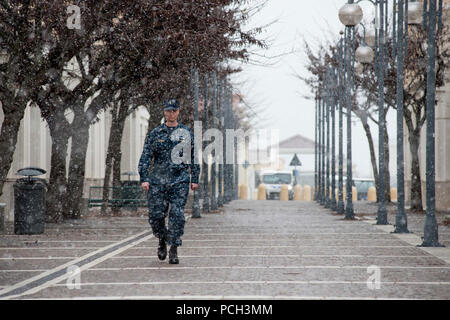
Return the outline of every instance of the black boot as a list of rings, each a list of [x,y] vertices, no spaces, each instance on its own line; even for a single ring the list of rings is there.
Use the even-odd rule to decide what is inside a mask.
[[[178,264],[179,262],[179,260],[177,256],[177,246],[171,246],[169,253],[169,263],[172,264]]]
[[[165,237],[163,237],[159,239],[158,256],[159,259],[161,260],[165,260],[167,255],[167,248],[166,241]]]

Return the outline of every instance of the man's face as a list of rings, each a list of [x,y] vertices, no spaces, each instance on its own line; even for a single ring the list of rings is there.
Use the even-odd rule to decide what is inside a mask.
[[[173,122],[177,120],[179,115],[179,109],[177,110],[172,110],[168,109],[170,110],[164,110],[164,115],[167,122]]]

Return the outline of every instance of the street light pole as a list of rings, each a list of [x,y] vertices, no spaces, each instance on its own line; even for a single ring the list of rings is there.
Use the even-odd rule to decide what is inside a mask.
[[[238,201],[239,196],[238,191],[239,193],[239,173],[238,152],[238,143],[237,139],[234,139],[234,191],[233,198]],[[238,128],[239,122],[238,124],[238,119],[237,114],[233,113],[233,129],[236,131]]]
[[[231,158],[232,163],[227,163],[226,161],[225,168],[225,203],[229,203],[233,197],[233,161],[234,157],[227,157],[226,156],[228,153],[234,156],[234,148],[228,149],[228,140],[224,145],[226,150],[225,154],[225,158]],[[231,86],[227,80],[226,92],[225,115],[225,138],[227,141],[226,133],[227,129],[231,129],[232,105],[232,99]]]
[[[314,181],[314,199],[317,203],[318,191],[318,146],[318,103],[317,94],[316,92],[315,103],[315,160]]]
[[[325,98],[324,94],[325,88],[323,87],[321,91],[322,99],[321,97],[322,120],[322,138],[321,147],[322,155],[321,184],[322,189],[321,190],[321,204],[325,206],[326,200],[325,196],[326,192],[326,183],[325,179],[326,175],[325,169],[326,167],[325,163],[326,159],[325,132],[326,117],[325,108]]]
[[[427,74],[426,117],[426,207],[426,216],[424,228],[424,240],[421,246],[426,247],[438,247],[442,246],[438,240],[438,227],[435,214],[435,101],[436,79],[435,60],[436,62],[436,25],[437,19],[436,0],[429,0],[428,23],[428,42],[427,55],[428,59]]]
[[[218,86],[218,96],[219,94],[218,100],[219,104],[218,105],[218,109],[219,127],[221,131],[223,139],[222,138],[222,143],[224,143],[224,100],[223,102],[224,96],[224,81],[220,78]],[[218,197],[217,201],[218,207],[223,207],[224,198],[223,191],[223,187],[224,167],[223,163],[224,163],[225,156],[223,146],[222,148],[222,156],[219,160],[218,179]]]
[[[198,73],[197,69],[194,69],[193,73],[193,81],[192,88],[194,92],[193,97],[194,95],[194,122],[200,121],[199,120],[199,103],[198,80]],[[192,214],[192,218],[201,218],[200,212],[199,195],[199,191],[195,190],[194,189],[193,201]],[[198,152],[194,147],[193,153],[194,151],[194,159],[195,163],[198,163]]]
[[[345,65],[346,73],[345,98],[347,106],[347,179],[346,183],[347,189],[347,203],[345,213],[345,219],[349,219],[351,220],[355,219],[352,198],[352,164],[351,133],[351,92],[353,68],[353,55],[350,51],[353,49],[354,27],[361,22],[363,15],[362,9],[359,5],[355,4],[353,0],[348,0],[348,3],[339,10],[339,20],[346,26],[345,47]]]
[[[335,178],[336,174],[335,165],[336,167],[335,150],[335,118],[336,96],[336,82],[337,84],[335,71],[332,67],[330,70],[331,76],[331,122],[332,120],[331,127],[331,140],[332,138],[331,145],[331,200],[330,207],[333,211],[337,211],[336,196],[336,180]]]
[[[330,208],[330,111],[331,107],[330,98],[330,70],[328,69],[325,75],[325,94],[326,124],[326,178],[325,201],[325,208]]]
[[[229,151],[227,147],[227,141],[226,130],[228,129],[229,117],[229,94],[228,83],[225,79],[224,88],[224,119],[223,136],[224,142],[223,146],[224,150],[224,180],[224,205],[230,201],[229,195],[230,189],[229,178],[230,178],[229,165],[227,159],[227,154]]]
[[[202,155],[203,187],[203,196],[202,194],[203,202],[203,212],[209,212],[209,189],[208,166],[208,157],[206,160],[202,151]],[[208,101],[209,97],[208,92],[209,89],[208,76],[206,73],[204,76],[204,90],[203,96],[204,102],[203,133],[208,129],[209,123],[209,119],[208,112],[209,114],[208,105]],[[205,150],[207,145],[206,141],[203,141],[203,150]]]
[[[346,38],[346,52],[345,56],[346,64],[346,76],[347,84],[345,89],[346,93],[347,115],[347,166],[346,189],[346,206],[345,219],[354,220],[354,212],[352,200],[352,145],[351,141],[352,137],[351,122],[351,87],[352,65],[351,59],[352,59],[351,49],[353,48],[352,42],[353,38],[354,26],[350,26],[352,27],[348,27]]]
[[[343,48],[343,38],[341,37],[339,44],[339,55],[338,53],[339,61],[338,77],[339,85],[339,133],[339,144],[338,148],[339,158],[339,166],[338,191],[338,195],[337,214],[345,214],[345,209],[343,197],[343,113],[344,99],[343,95],[344,85],[344,66],[343,59],[344,55]]]
[[[385,57],[385,50],[384,46],[385,36],[385,17],[384,13],[385,7],[385,0],[378,0],[380,15],[379,23],[378,46],[378,61],[379,65],[378,72],[378,109],[379,117],[378,121],[379,131],[379,164],[378,193],[379,199],[377,215],[377,225],[384,225],[388,224],[387,218],[385,184],[385,158],[384,135],[385,127],[384,104],[384,93]]]
[[[317,196],[316,201],[320,204],[322,204],[322,121],[323,121],[322,117],[321,96],[321,90],[320,88],[318,89],[316,102],[317,100],[318,120],[317,124],[318,128],[318,143],[317,147],[318,153],[318,185]]]
[[[210,205],[212,210],[217,210],[218,207],[216,197],[216,152],[214,148],[213,156],[213,160],[211,166],[211,201]],[[217,123],[216,119],[217,99],[217,80],[215,70],[212,74],[212,106],[211,104],[212,110],[212,128],[216,129]]]
[[[404,176],[404,170],[403,127],[403,118],[404,98],[403,94],[404,86],[404,53],[405,49],[404,42],[404,19],[405,5],[404,0],[398,0],[397,21],[397,37],[396,42],[397,48],[397,186],[398,192],[396,221],[394,233],[409,233],[407,226],[407,218],[405,210],[405,199]],[[396,14],[394,10],[394,17]]]

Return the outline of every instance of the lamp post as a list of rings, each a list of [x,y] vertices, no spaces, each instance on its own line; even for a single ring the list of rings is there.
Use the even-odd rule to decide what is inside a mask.
[[[385,160],[384,137],[385,126],[384,101],[384,78],[386,66],[384,62],[385,50],[384,46],[385,38],[385,29],[387,29],[387,18],[388,0],[368,0],[376,6],[376,12],[379,17],[376,22],[375,41],[372,41],[372,32],[368,38],[370,43],[374,42],[375,47],[377,48],[376,67],[378,83],[378,90],[379,142],[379,175],[377,192],[378,196],[377,224],[382,225],[388,224],[387,219],[385,184]],[[353,3],[354,1],[349,0],[349,5],[357,6],[350,10],[348,6],[345,11],[345,6],[340,10],[345,13],[340,14],[341,22],[348,27],[348,26],[357,21],[353,26],[361,22],[363,14],[361,9],[358,5]],[[355,58],[361,63],[370,63],[373,59],[373,52],[369,46],[365,45],[358,48],[355,54]],[[349,175],[347,175],[347,191],[351,190],[351,181],[349,181]],[[351,77],[353,73],[349,70],[348,76]],[[351,211],[352,209],[347,208],[347,211]],[[347,201],[349,201],[349,197],[347,194]],[[363,39],[366,41],[366,34]]]
[[[225,175],[224,179],[225,179],[224,185],[225,189],[224,191],[225,197],[225,203],[229,203],[233,197],[233,161],[231,164],[226,162],[225,167]],[[227,80],[226,90],[225,115],[224,119],[225,121],[224,132],[225,130],[225,140],[227,140],[226,134],[226,130],[231,128],[232,122],[231,124],[232,118],[231,120],[232,114],[232,97],[231,88]],[[225,151],[224,154],[225,158],[229,158],[226,156],[228,152],[229,153],[233,154],[233,149],[227,149],[228,141],[224,144]]]
[[[205,159],[203,152],[202,154],[203,188],[203,192],[202,196],[203,200],[203,212],[209,212],[209,190],[208,167],[208,159]],[[208,77],[205,73],[204,80],[204,94],[203,92],[204,104],[203,130],[204,133],[208,129],[209,123],[209,119],[208,112],[209,114],[208,105],[208,98],[209,100],[208,93]],[[203,141],[203,150],[205,150],[207,145],[206,141]]]
[[[378,52],[377,60],[378,62],[378,98],[379,144],[379,162],[378,185],[378,200],[377,223],[379,225],[384,225],[388,224],[386,207],[385,178],[385,159],[384,136],[385,126],[384,103],[384,87],[385,65],[384,61],[385,55],[384,41],[385,41],[385,7],[386,0],[378,0],[380,16],[379,23],[377,24],[378,34],[377,44]]]
[[[356,25],[361,22],[363,15],[361,7],[359,5],[355,4],[353,0],[348,0],[348,3],[343,6],[339,11],[339,19],[346,27],[345,47],[344,58],[346,71],[345,100],[347,107],[347,179],[346,183],[347,191],[347,203],[345,213],[345,219],[354,219],[354,213],[352,199],[352,166],[351,133],[351,85],[352,65],[351,61],[352,57],[350,50],[353,46],[353,37],[355,24]]]
[[[224,81],[220,78],[218,85],[218,109],[219,127],[221,131],[223,138],[224,136],[224,100],[223,102],[224,96]],[[219,161],[218,168],[218,194],[217,203],[218,207],[223,207],[224,196],[223,195],[223,190],[224,164],[223,166],[225,154],[222,147],[222,156]],[[222,144],[224,141],[222,139]]]
[[[331,200],[330,207],[333,211],[337,211],[336,194],[336,178],[335,180],[336,172],[335,167],[336,163],[335,154],[335,119],[336,97],[336,76],[334,68],[330,68],[331,82],[331,139],[332,137],[331,146]]]
[[[238,200],[239,196],[239,173],[238,152],[238,143],[237,139],[234,139],[234,192],[233,197],[234,195],[234,200]],[[237,130],[239,125],[238,120],[237,114],[233,113],[233,126],[234,130]]]
[[[322,187],[322,150],[322,124],[323,120],[322,116],[321,93],[321,89],[319,88],[317,95],[316,102],[317,100],[317,104],[318,122],[317,120],[318,142],[317,146],[318,154],[318,179],[317,177],[318,182],[317,195],[316,201],[320,204],[322,204],[322,194],[323,196]]]
[[[398,192],[396,221],[394,233],[409,233],[407,226],[407,218],[405,210],[405,200],[404,177],[404,161],[403,138],[403,108],[404,98],[403,94],[404,80],[404,57],[405,53],[404,30],[404,24],[405,0],[398,0],[397,21],[397,70],[397,119],[397,186]],[[394,16],[396,13],[394,10]]]
[[[330,208],[330,111],[331,107],[330,98],[331,94],[330,91],[330,71],[328,67],[325,77],[325,103],[324,105],[325,109],[326,129],[326,166],[325,171],[326,175],[325,194],[325,208]]]
[[[314,199],[317,203],[318,193],[318,189],[317,191],[318,185],[318,135],[318,101],[317,94],[316,92],[315,103],[315,143],[314,147],[315,151],[314,174]]]
[[[338,57],[339,61],[338,74],[338,86],[339,114],[338,127],[339,125],[338,134],[339,138],[338,153],[339,163],[338,176],[338,193],[337,214],[345,214],[345,209],[343,197],[343,116],[344,98],[343,94],[344,86],[344,51],[344,38],[341,37],[338,46]],[[341,36],[344,34],[341,30]]]
[[[322,130],[321,137],[321,153],[322,157],[321,162],[321,199],[320,203],[325,206],[325,198],[326,186],[325,175],[326,177],[325,170],[326,152],[325,141],[325,128],[326,118],[325,109],[325,105],[324,86],[321,91],[321,99],[320,101],[322,118],[321,123],[321,132]]]
[[[217,210],[218,207],[216,199],[216,154],[215,149],[213,155],[213,160],[211,166],[211,200],[210,204],[211,210]],[[217,81],[216,74],[214,71],[212,74],[212,106],[211,104],[212,110],[212,128],[216,129],[217,123],[216,119],[217,99]]]
[[[224,107],[223,112],[224,116],[223,137],[224,141],[223,145],[224,165],[224,174],[223,178],[224,190],[224,198],[223,196],[224,205],[230,201],[229,194],[229,189],[230,185],[229,182],[230,174],[229,169],[229,165],[227,161],[227,152],[229,152],[227,145],[227,140],[226,131],[228,127],[229,119],[229,94],[228,83],[225,79],[224,86]]]
[[[198,72],[196,68],[193,72],[193,79],[192,88],[194,92],[193,97],[194,95],[194,122],[198,121],[199,119],[199,102],[198,81]],[[200,191],[195,190],[194,193],[193,197],[192,218],[201,218],[200,211],[199,196],[198,192]],[[194,149],[194,153],[195,163],[198,163],[198,151]]]
[[[426,216],[424,228],[424,236],[422,246],[427,247],[437,247],[442,246],[438,240],[438,227],[435,215],[435,101],[436,79],[435,61],[436,59],[436,35],[437,11],[436,0],[429,0],[429,9],[427,13],[428,30],[427,65],[427,76],[426,115]],[[440,9],[443,7],[440,4]]]

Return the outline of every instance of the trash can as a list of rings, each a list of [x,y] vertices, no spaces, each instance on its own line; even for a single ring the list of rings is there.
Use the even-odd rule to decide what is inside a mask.
[[[45,174],[46,171],[39,168],[30,167],[21,169],[16,174],[28,177],[24,178],[18,179],[14,185],[14,234],[40,234],[44,232],[45,222],[45,216],[46,210],[45,206],[46,186],[46,180],[38,178],[34,176]]]

